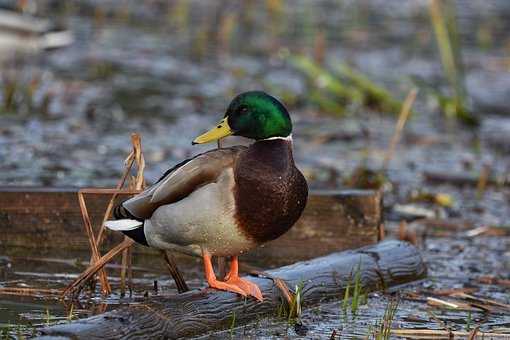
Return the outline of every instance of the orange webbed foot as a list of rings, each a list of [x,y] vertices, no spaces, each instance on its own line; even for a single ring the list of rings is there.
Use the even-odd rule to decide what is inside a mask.
[[[210,287],[215,289],[227,291],[231,292],[236,293],[244,297],[248,295],[242,288],[235,284],[231,282],[224,282],[216,280],[212,281],[208,281]]]
[[[255,297],[258,301],[263,302],[263,296],[259,287],[255,284],[248,280],[240,278],[238,275],[238,260],[237,256],[233,256],[231,262],[231,267],[229,273],[226,275],[225,280],[227,283],[238,286],[241,289],[249,296]]]
[[[209,287],[217,289],[231,292],[236,293],[246,298],[247,293],[237,285],[228,282],[224,282],[217,280],[213,269],[211,259],[211,255],[207,251],[203,251],[204,268],[206,279],[209,285]]]
[[[263,297],[260,289],[257,285],[253,283],[248,280],[237,277],[238,278],[229,278],[226,282],[229,284],[234,285],[238,287],[243,290],[245,294],[251,296],[255,297],[258,301],[262,302],[263,301]]]

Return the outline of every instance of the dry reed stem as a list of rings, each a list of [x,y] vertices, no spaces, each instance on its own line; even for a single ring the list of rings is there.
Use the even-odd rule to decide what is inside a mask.
[[[139,135],[134,132],[131,136],[133,146],[134,158],[137,165],[137,174],[135,178],[134,187],[137,190],[142,190],[145,186],[144,172],[145,166],[145,162],[144,157],[142,151],[141,143],[141,139]]]
[[[399,225],[399,234],[398,239],[401,240],[406,241],[414,245],[418,245],[418,238],[415,230],[413,229],[408,228],[408,223],[404,220],[402,220]]]
[[[479,288],[471,287],[463,287],[463,288],[443,289],[435,290],[430,293],[436,296],[452,296],[456,295],[454,294],[475,292],[479,290]]]
[[[476,279],[479,283],[493,285],[499,285],[507,287],[510,287],[510,280],[503,279],[490,275],[485,275]]]
[[[226,266],[227,264],[226,257],[221,257],[220,255],[217,259],[218,276],[222,278],[224,278],[226,275]]]
[[[177,266],[174,258],[172,254],[167,252],[168,251],[161,250],[161,252],[163,256],[168,269],[170,273],[176,284],[177,289],[179,294],[187,291],[189,291],[189,287],[188,287]]]
[[[135,133],[131,134],[131,139],[133,150],[125,161],[126,167],[126,175],[132,167],[133,161],[136,163],[137,169],[136,177],[130,179],[129,189],[139,190],[143,190],[145,186],[144,172],[145,166],[145,162],[141,145],[141,138],[139,134]],[[125,295],[125,289],[126,271],[129,271],[128,276],[132,278],[132,259],[130,255],[130,248],[126,248],[122,253],[122,261],[120,277],[121,277],[121,294]],[[125,177],[123,177],[123,181],[119,185],[124,185]],[[131,280],[129,280],[129,286],[131,290]],[[124,240],[128,239],[128,237],[124,235]],[[113,207],[113,200],[110,201]],[[109,217],[105,215],[105,220]],[[102,227],[104,226],[104,221]]]
[[[121,179],[115,189],[102,189],[88,188],[79,190],[78,197],[86,231],[88,236],[92,252],[91,263],[89,268],[94,267],[96,263],[100,258],[100,253],[98,248],[102,241],[105,228],[104,223],[109,219],[114,202],[116,198],[119,194],[135,194],[141,192],[144,182],[143,175],[143,171],[145,164],[141,150],[141,144],[139,134],[132,134],[131,138],[133,146],[133,150],[128,156],[125,161],[125,168]],[[97,237],[94,237],[94,233],[83,195],[84,193],[95,194],[113,194],[107,206]],[[135,188],[128,191],[122,189],[134,163],[135,161],[139,168],[137,176]],[[100,278],[103,294],[107,295],[112,292],[104,268],[100,268]],[[127,252],[123,253],[121,280],[121,291],[125,293],[125,266],[129,265],[130,276],[132,276],[132,270],[127,258]],[[74,286],[75,281],[64,290],[64,295],[68,292],[70,288]]]
[[[57,296],[62,293],[62,289],[53,289],[35,288],[31,288],[9,287],[2,287],[0,290],[0,295],[4,295],[27,296],[35,296],[35,297],[44,295],[49,296]]]
[[[456,309],[460,308],[458,304],[446,301],[436,298],[431,297],[427,297],[427,302],[429,305],[436,306],[442,306],[450,308]]]
[[[386,235],[385,227],[384,223],[381,223],[378,228],[378,242],[379,242],[385,239]]]
[[[471,331],[467,340],[475,340],[480,327],[479,325],[477,326]]]
[[[392,329],[391,332],[392,335],[403,337],[410,339],[449,339],[453,336],[463,336],[465,337],[470,336],[471,332],[455,331],[434,330],[418,329]],[[476,335],[479,337],[485,337],[485,339],[508,339],[509,334],[495,333],[490,333],[480,332]]]
[[[404,240],[406,238],[407,228],[407,222],[404,220],[402,220],[399,224],[399,234],[398,239],[400,240]]]
[[[451,330],[445,322],[437,317],[431,310],[427,310],[427,313],[431,319],[435,321],[446,331],[451,332]]]
[[[485,192],[490,175],[491,171],[491,167],[487,164],[482,167],[479,178],[477,184],[477,196],[479,199],[482,198],[484,192]]]
[[[135,241],[129,239],[125,239],[119,244],[108,252],[92,265],[87,268],[80,276],[63,291],[62,296],[68,295],[66,294],[77,289],[81,289],[82,286],[100,270],[105,266],[107,262],[108,262],[125,249],[133,245]]]
[[[464,298],[462,299],[470,300],[484,304],[496,306],[505,309],[510,310],[510,305],[508,304],[502,303],[494,300],[476,297],[463,292],[459,292],[461,293],[452,294],[452,296],[459,298]]]
[[[383,168],[387,170],[389,163],[393,157],[395,150],[396,146],[400,140],[401,134],[411,112],[411,109],[416,98],[418,91],[416,88],[410,91],[407,96],[402,106],[393,136],[383,162]]]
[[[321,30],[315,34],[313,46],[313,53],[314,61],[319,65],[324,65],[327,43],[326,34]]]
[[[105,194],[130,195],[134,195],[142,192],[139,190],[121,189],[111,188],[83,188],[79,190],[84,194]]]
[[[105,229],[104,225],[110,216],[111,212],[113,208],[113,204],[119,193],[118,191],[123,187],[130,170],[133,165],[133,160],[132,160],[127,164],[121,179],[118,184],[116,188],[117,192],[114,192],[109,202],[103,217],[103,221],[101,222],[101,226],[99,227],[99,231],[96,238],[98,247],[103,240],[104,229]],[[121,284],[121,292],[124,292],[124,282],[122,279]]]
[[[122,255],[121,265],[120,278],[120,286],[121,296],[124,296],[125,294],[125,284],[126,272],[125,268],[127,267],[127,262],[128,260],[127,255],[127,251],[131,248],[127,248],[127,249],[123,250]],[[124,237],[124,241],[126,238],[127,237]]]
[[[88,212],[84,198],[83,194],[80,190],[78,193],[78,198],[84,224],[86,232],[88,236],[90,246],[92,254],[91,263],[93,264],[98,261],[101,256],[97,246],[97,244]],[[109,284],[106,272],[103,268],[99,274],[99,278],[101,283],[101,287],[102,293],[106,295],[111,293],[111,288]]]
[[[128,273],[127,277],[128,287],[131,295],[131,293],[133,285],[133,278],[132,259],[132,247],[129,247],[128,250],[128,256],[127,254],[128,260]]]
[[[242,264],[241,266],[243,270],[244,270],[255,276],[260,277],[271,279],[280,291],[287,302],[289,306],[291,305],[293,300],[292,293],[283,279],[273,276],[265,272],[261,271],[255,267],[248,264]]]
[[[98,244],[99,246],[102,242],[104,230],[104,225],[110,216],[113,205],[115,200],[119,194],[119,192],[124,185],[125,182],[134,162],[134,159],[132,159],[127,163],[125,162],[126,165],[125,168],[123,175],[116,188],[117,192],[113,192],[113,194],[109,202],[103,218],[103,219],[97,238]]]

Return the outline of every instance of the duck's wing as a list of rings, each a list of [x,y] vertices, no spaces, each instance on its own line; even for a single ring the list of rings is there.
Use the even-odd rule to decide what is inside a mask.
[[[162,205],[174,203],[186,197],[199,188],[211,182],[215,182],[219,175],[228,167],[233,167],[235,161],[239,154],[244,151],[247,147],[239,146],[213,150],[198,155],[179,164],[165,173],[165,175],[152,186],[134,197],[122,203],[122,207],[135,217],[139,219],[145,219],[150,218],[153,212]]]

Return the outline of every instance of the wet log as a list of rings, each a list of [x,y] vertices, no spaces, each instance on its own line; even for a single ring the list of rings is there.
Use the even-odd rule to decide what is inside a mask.
[[[45,328],[41,331],[44,336],[61,337],[71,339],[182,338],[194,336],[217,330],[229,328],[235,313],[236,327],[241,326],[266,316],[275,316],[282,303],[281,292],[276,287],[271,279],[251,277],[249,279],[258,284],[264,294],[264,302],[260,303],[252,299],[244,299],[232,293],[206,289],[169,296],[153,296],[142,303],[125,306],[113,311],[70,323]],[[361,282],[365,292],[389,288],[426,277],[426,267],[417,248],[407,243],[399,241],[386,241],[381,243],[352,251],[346,251],[268,271],[270,275],[284,279],[291,288],[303,282],[302,299],[304,308],[328,300],[341,298],[352,274],[358,269],[361,275]]]
[[[373,191],[354,191],[312,191],[309,197],[307,206],[301,218],[291,230],[282,237],[250,253],[246,257],[262,262],[271,259],[271,263],[277,266],[324,255],[336,251],[356,248],[377,242],[382,218],[381,195]],[[89,250],[89,242],[83,228],[83,224],[78,202],[76,188],[50,188],[0,187],[0,225],[2,232],[0,247],[5,248],[7,256],[16,247],[45,249],[59,248],[63,250]],[[87,194],[85,198],[93,225],[97,227],[102,220],[110,195]],[[107,232],[103,245],[103,252],[122,241],[122,236],[118,233]],[[136,247],[135,252],[148,252],[148,247]],[[124,194],[117,202],[128,197]]]

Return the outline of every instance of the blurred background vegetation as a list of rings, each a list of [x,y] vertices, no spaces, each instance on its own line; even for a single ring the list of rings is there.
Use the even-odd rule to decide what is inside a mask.
[[[499,235],[509,235],[510,201],[510,0],[240,0],[67,0],[0,0],[0,185],[115,187],[123,168],[123,161],[131,149],[130,133],[141,133],[147,182],[155,181],[169,167],[212,146],[191,146],[191,141],[222,117],[231,98],[242,91],[264,90],[282,99],[293,116],[294,157],[312,189],[373,188],[384,190],[385,229],[399,238],[420,244],[430,266],[430,280],[423,282],[424,289],[471,287],[475,275],[508,273],[508,237],[494,237],[490,242],[478,236],[497,228]],[[49,308],[0,301],[0,316],[16,324],[20,318],[50,323]],[[310,317],[324,335],[336,331],[339,321],[331,317],[340,310],[336,306],[322,314],[322,322],[313,311]],[[373,320],[362,320],[351,329],[364,339]],[[279,323],[270,331],[257,325],[254,331],[269,336],[284,334]],[[508,294],[485,285],[491,299],[506,301]],[[383,312],[386,307],[377,296],[369,298],[369,309]],[[402,110],[403,102],[418,93],[410,111]],[[456,320],[464,330],[466,315],[445,318],[449,323]],[[406,316],[417,312],[414,304],[398,308]],[[427,305],[423,311],[424,322],[432,322]],[[499,325],[484,314],[490,328]],[[0,267],[9,262],[0,255]],[[508,326],[507,313],[500,325]],[[37,262],[38,271],[48,267]],[[245,143],[237,138],[229,143]],[[30,326],[26,334],[36,331]]]
[[[122,158],[128,147],[130,131],[141,131],[148,154],[149,167],[148,178],[152,180],[173,162],[198,151],[189,145],[189,141],[223,113],[228,102],[235,94],[246,90],[261,89],[280,97],[291,110],[296,125],[297,157],[311,179],[318,179],[317,186],[346,184],[346,179],[331,179],[331,173],[353,170],[353,164],[371,163],[378,148],[385,149],[403,100],[411,88],[419,88],[419,94],[411,116],[411,126],[430,133],[446,127],[453,131],[471,131],[469,148],[480,151],[480,131],[485,131],[485,117],[505,117],[509,112],[506,101],[510,94],[509,60],[510,40],[510,4],[503,0],[476,1],[419,0],[410,2],[370,0],[352,1],[347,0],[293,1],[278,0],[252,1],[136,1],[132,0],[114,1],[2,1],[0,5],[4,9],[0,18],[0,56],[1,60],[0,99],[0,167],[4,184],[83,185],[112,185],[120,171]],[[302,147],[303,141],[321,144],[320,153],[331,151],[331,157],[319,160]],[[23,12],[23,28],[9,26],[10,17]],[[503,136],[509,124],[488,120]],[[356,151],[347,163],[341,159],[351,151]],[[353,139],[356,145],[342,146]],[[382,132],[380,138],[368,138]]]

